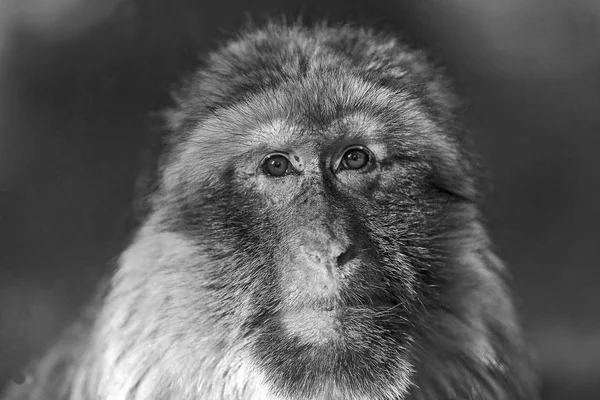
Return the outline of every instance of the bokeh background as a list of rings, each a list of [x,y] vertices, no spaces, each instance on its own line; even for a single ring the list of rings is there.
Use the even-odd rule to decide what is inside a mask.
[[[245,0],[0,0],[0,387],[31,358],[45,350],[91,295],[100,277],[110,271],[136,225],[133,200],[136,178],[152,154],[153,113],[169,102],[168,89],[203,54],[233,32],[251,16],[260,21],[262,15],[304,15],[304,20],[346,20],[403,31],[416,46],[423,46],[449,67],[461,94],[469,101],[468,117],[476,146],[492,183],[487,189],[486,212],[499,253],[511,266],[518,305],[528,337],[536,351],[544,400],[600,399],[600,164],[597,157],[600,150],[600,2],[596,0],[437,0],[400,1],[378,0],[255,1]]]

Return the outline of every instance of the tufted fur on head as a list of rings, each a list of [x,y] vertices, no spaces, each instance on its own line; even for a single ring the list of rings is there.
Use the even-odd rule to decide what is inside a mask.
[[[456,115],[459,104],[441,70],[431,65],[424,56],[391,36],[352,26],[306,26],[271,23],[263,28],[246,31],[209,56],[204,66],[184,80],[168,113],[168,142],[149,216],[120,260],[118,269],[86,322],[71,330],[39,365],[34,380],[8,399],[133,400],[149,399],[264,400],[449,400],[535,400],[534,385],[506,282],[506,270],[494,255],[478,209],[475,177]],[[266,175],[262,160],[274,153],[288,157],[290,172],[279,179]],[[341,167],[348,148],[357,148],[368,157],[368,165],[359,171]]]

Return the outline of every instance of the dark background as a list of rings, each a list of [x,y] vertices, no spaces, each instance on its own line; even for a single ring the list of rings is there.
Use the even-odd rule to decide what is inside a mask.
[[[470,102],[469,115],[476,145],[491,178],[486,211],[498,251],[512,269],[517,300],[527,335],[537,352],[545,400],[600,399],[600,264],[598,260],[600,209],[600,170],[596,155],[600,150],[600,2],[593,0],[298,1],[76,0],[0,0],[0,386],[31,357],[41,353],[88,300],[99,278],[110,270],[136,224],[133,209],[134,182],[149,154],[146,150],[153,114],[168,102],[168,89],[199,55],[218,44],[246,21],[246,12],[254,16],[304,13],[306,19],[350,20],[404,30],[415,44],[426,47],[448,66],[462,95]]]

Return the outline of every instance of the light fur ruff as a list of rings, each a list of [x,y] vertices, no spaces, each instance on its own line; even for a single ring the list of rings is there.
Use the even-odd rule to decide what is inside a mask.
[[[5,399],[58,400],[337,400],[531,400],[537,397],[507,286],[503,264],[494,256],[478,210],[474,178],[460,124],[456,121],[457,101],[440,70],[432,66],[423,55],[390,36],[348,26],[304,26],[270,23],[265,28],[248,30],[209,56],[206,64],[184,81],[168,114],[168,141],[150,214],[119,262],[118,269],[95,305],[32,370],[32,380],[22,386],[13,385]],[[327,169],[338,147],[356,143],[369,148],[376,163],[367,173]],[[297,173],[278,180],[266,176],[256,166],[271,151],[294,153]],[[338,261],[326,271],[320,257]]]

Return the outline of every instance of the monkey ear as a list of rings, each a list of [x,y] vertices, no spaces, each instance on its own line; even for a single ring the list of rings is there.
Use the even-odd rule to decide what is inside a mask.
[[[458,199],[468,202],[475,203],[479,201],[479,193],[477,189],[477,177],[473,167],[470,154],[466,151],[459,150],[445,139],[435,143],[436,145],[428,155],[429,163],[432,167],[432,184],[440,190],[449,194]]]
[[[438,163],[435,168],[435,186],[443,191],[448,193],[455,197],[465,201],[473,203],[477,202],[479,197],[475,182],[471,175],[471,173],[466,171],[457,171],[456,167],[442,163]],[[467,167],[461,167],[462,170]]]

